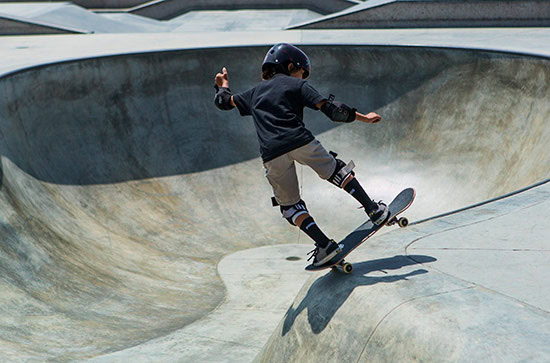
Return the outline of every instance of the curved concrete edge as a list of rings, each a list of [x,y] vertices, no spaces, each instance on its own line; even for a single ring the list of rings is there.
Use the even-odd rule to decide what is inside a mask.
[[[1,37],[0,52],[7,55],[0,66],[0,77],[32,68],[73,61],[102,57],[155,52],[231,47],[270,46],[281,41],[299,45],[356,45],[417,47],[461,49],[507,53],[521,55],[550,58],[550,47],[542,46],[550,36],[550,28],[521,28],[493,29],[481,28],[479,29],[396,29],[372,30],[355,29],[347,30],[305,30],[254,32],[234,32],[231,37],[220,37],[220,32],[196,33],[108,34],[18,36]]]
[[[515,195],[550,182],[550,179],[546,179],[539,182],[521,189],[484,201],[468,206],[455,210],[454,210],[433,216],[420,220],[415,221],[409,224],[414,225],[426,222],[444,217],[462,212],[471,209],[475,208],[503,199],[508,198]]]
[[[550,274],[550,267],[547,262],[550,255],[550,226],[546,222],[550,216],[550,184],[546,183],[522,193],[456,214],[375,237],[349,256],[355,267],[352,275],[330,272],[322,272],[311,277],[304,286],[255,361],[260,362],[284,361],[289,362],[372,361],[548,361],[550,357],[550,291],[547,279],[541,277]]]
[[[203,318],[181,329],[166,336],[149,341],[132,348],[94,358],[92,362],[125,362],[131,359],[143,362],[176,361],[227,362],[242,362],[251,361],[259,352],[275,328],[291,302],[310,275],[304,270],[306,253],[313,248],[310,244],[290,244],[263,247],[240,251],[225,257],[218,263],[218,272],[227,289],[225,300],[212,312]]]

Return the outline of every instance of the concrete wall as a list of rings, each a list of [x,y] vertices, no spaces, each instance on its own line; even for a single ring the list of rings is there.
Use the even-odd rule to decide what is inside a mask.
[[[543,0],[500,1],[474,0],[466,1],[372,1],[337,14],[305,24],[293,27],[293,29],[301,28],[310,29],[370,28],[403,28],[466,27],[533,27],[550,26],[550,2]]]
[[[58,28],[57,27],[39,24],[7,17],[0,16],[0,35],[22,35],[45,34],[72,34],[77,32],[66,29]]]

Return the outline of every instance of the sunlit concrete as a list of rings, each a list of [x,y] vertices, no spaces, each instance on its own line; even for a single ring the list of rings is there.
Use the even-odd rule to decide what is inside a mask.
[[[270,189],[263,176],[252,123],[235,112],[223,113],[212,106],[212,77],[223,66],[228,66],[233,91],[245,90],[259,80],[259,70],[251,71],[251,64],[260,64],[269,45],[282,40],[301,45],[310,55],[313,63],[312,84],[325,94],[335,93],[337,98],[362,110],[379,112],[385,119],[378,125],[353,124],[340,126],[330,123],[322,114],[308,111],[306,122],[324,144],[357,164],[357,175],[374,198],[388,200],[404,186],[414,186],[419,194],[408,215],[417,220],[498,196],[548,178],[548,73],[547,48],[539,48],[549,32],[543,28],[501,31],[403,31],[243,33],[239,39],[221,39],[217,33],[179,36],[174,34],[3,38],[2,53],[7,55],[0,69],[2,179],[1,208],[3,246],[1,255],[3,300],[2,349],[9,359],[83,359],[117,351],[176,333],[209,316],[224,301],[226,292],[216,266],[223,256],[246,249],[270,245],[312,244],[280,218],[278,211],[270,207]],[[304,198],[321,227],[333,238],[342,238],[366,218],[351,198],[305,169],[299,169]],[[526,221],[527,232],[541,220],[534,217]],[[524,54],[495,53],[487,50],[515,50]],[[266,326],[285,318],[282,312]],[[266,350],[276,347],[275,334]],[[464,50],[469,45],[486,51]],[[357,262],[370,260],[357,254]],[[258,294],[260,302],[270,297]]]

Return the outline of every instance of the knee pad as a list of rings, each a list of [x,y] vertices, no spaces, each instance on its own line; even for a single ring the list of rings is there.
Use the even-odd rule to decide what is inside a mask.
[[[342,188],[343,183],[349,175],[356,175],[353,171],[355,165],[353,161],[350,161],[347,165],[343,160],[336,158],[337,154],[331,151],[330,153],[336,160],[337,164],[335,170],[331,176],[328,181],[340,188]]]
[[[293,205],[289,206],[280,206],[280,208],[283,218],[284,218],[292,225],[296,226],[295,222],[297,217],[304,214],[308,213],[307,207],[304,201],[300,200],[299,202]]]

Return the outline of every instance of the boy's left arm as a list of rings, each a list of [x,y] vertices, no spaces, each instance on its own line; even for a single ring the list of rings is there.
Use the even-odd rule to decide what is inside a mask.
[[[375,112],[371,112],[365,115],[360,113],[356,111],[356,120],[367,123],[373,123],[371,124],[377,123],[381,120],[381,116]]]
[[[351,117],[347,122],[355,121],[355,120],[367,123],[371,123],[373,124],[378,122],[381,120],[381,116],[375,112],[371,112],[366,115],[356,111],[356,109],[350,109],[350,111],[355,113],[355,118]],[[335,111],[327,107],[327,103],[329,103],[329,100],[325,99],[317,104],[316,103],[316,107],[321,110],[334,121],[334,116]],[[348,108],[350,107],[344,106]],[[325,106],[325,108],[322,107]]]

